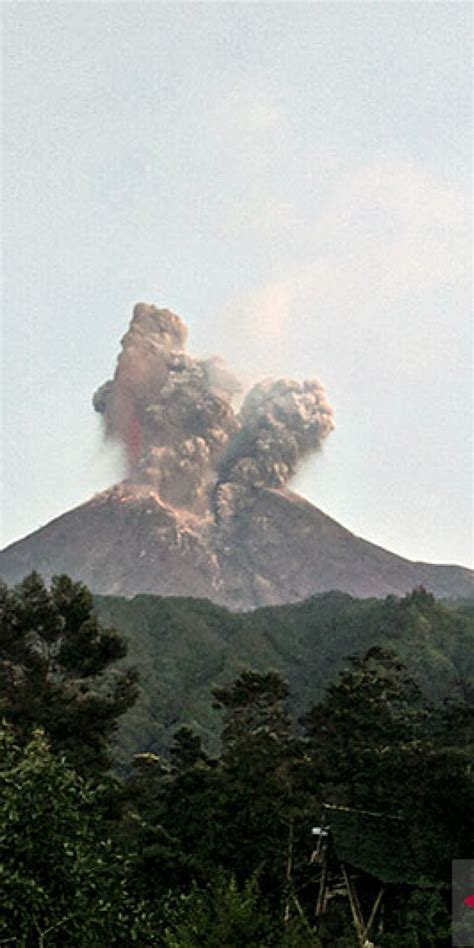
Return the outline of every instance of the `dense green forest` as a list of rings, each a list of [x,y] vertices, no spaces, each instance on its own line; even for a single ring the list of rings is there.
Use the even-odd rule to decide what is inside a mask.
[[[117,599],[94,602],[87,588],[62,575],[48,589],[36,573],[14,589],[0,585],[0,702],[2,715],[0,778],[0,944],[24,948],[100,948],[137,945],[171,948],[292,948],[374,945],[378,948],[442,948],[451,944],[450,883],[452,858],[472,858],[474,837],[474,721],[473,622],[468,605],[445,607],[420,588],[401,600],[359,601],[333,593],[302,604],[235,616],[206,602],[138,597],[130,603]]]
[[[118,629],[129,647],[127,661],[139,670],[139,699],[124,717],[119,732],[119,756],[126,765],[137,750],[161,753],[170,746],[174,733],[184,724],[192,727],[201,737],[207,750],[215,754],[219,749],[220,719],[213,709],[210,695],[213,688],[230,682],[247,667],[262,672],[271,669],[278,671],[289,684],[289,706],[294,717],[302,716],[315,701],[319,701],[350,655],[362,655],[373,645],[392,648],[418,680],[427,698],[438,701],[451,694],[453,682],[463,679],[474,681],[474,613],[468,614],[472,603],[452,603],[450,608],[431,597],[409,596],[400,601],[395,598],[359,600],[340,592],[321,594],[301,603],[263,608],[247,613],[234,613],[207,600],[140,595],[132,599],[97,596],[95,603],[101,621]]]

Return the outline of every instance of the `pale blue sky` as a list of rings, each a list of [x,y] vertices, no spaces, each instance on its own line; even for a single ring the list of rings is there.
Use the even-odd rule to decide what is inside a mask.
[[[2,542],[9,543],[112,483],[120,474],[120,460],[104,449],[90,399],[97,385],[109,377],[135,301],[143,300],[176,310],[190,326],[189,348],[197,354],[220,353],[249,382],[270,374],[321,377],[334,410],[337,429],[327,441],[323,454],[310,462],[294,484],[311,500],[357,534],[413,559],[472,563],[471,175],[471,9],[468,3],[333,3],[3,3],[3,57],[3,445]]]

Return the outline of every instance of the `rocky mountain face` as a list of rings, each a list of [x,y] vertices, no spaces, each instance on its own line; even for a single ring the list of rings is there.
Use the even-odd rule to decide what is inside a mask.
[[[151,486],[124,481],[58,518],[0,553],[0,577],[13,584],[35,568],[46,578],[62,571],[86,583],[96,593],[130,596],[143,592],[167,596],[205,597],[236,610],[298,601],[320,592],[337,589],[359,597],[401,595],[421,584],[440,597],[474,597],[474,574],[465,568],[411,562],[357,537],[308,502],[287,489],[262,488],[228,521],[169,506]]]

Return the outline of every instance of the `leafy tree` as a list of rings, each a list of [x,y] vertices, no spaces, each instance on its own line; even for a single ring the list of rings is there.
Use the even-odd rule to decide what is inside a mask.
[[[265,735],[278,739],[286,739],[292,730],[291,721],[285,706],[288,696],[288,685],[278,673],[273,671],[261,673],[246,669],[229,686],[213,688],[214,707],[224,712],[222,739],[224,746],[229,746],[232,742],[252,736]]]
[[[193,882],[205,883],[218,863],[214,863],[216,851],[214,840],[216,825],[217,788],[214,779],[217,762],[210,759],[202,750],[199,738],[188,728],[181,728],[177,733],[168,761],[149,753],[136,755],[132,774],[126,780],[124,797],[126,801],[125,814],[120,830],[124,846],[136,852],[136,875],[144,898],[156,900],[170,889],[187,890]]]
[[[52,754],[43,733],[37,729],[23,749],[16,743],[11,727],[0,730],[0,942],[19,948],[65,948],[102,948],[106,945],[127,947],[134,942],[144,946],[157,944],[156,923],[149,909],[134,896],[131,886],[131,868],[129,860],[117,850],[105,835],[100,803],[101,787],[93,788],[70,767],[64,758]]]
[[[276,672],[258,673],[245,670],[230,686],[214,689],[214,706],[223,710],[222,752],[221,763],[217,776],[219,787],[217,806],[218,844],[219,860],[242,882],[258,869],[263,889],[276,904],[296,905],[295,898],[303,865],[307,868],[309,857],[308,811],[310,802],[303,791],[302,774],[305,768],[305,749],[287,709],[288,685]]]
[[[149,879],[163,891],[167,883],[187,888],[194,879],[202,887],[217,868],[233,873],[241,886],[258,868],[263,889],[278,907],[290,901],[295,912],[296,877],[302,865],[307,869],[311,842],[308,829],[308,815],[301,797],[299,771],[304,762],[302,742],[294,735],[292,722],[285,708],[287,685],[277,674],[244,672],[233,684],[214,692],[215,702],[224,712],[223,753],[218,761],[208,757],[202,748],[198,737],[187,727],[177,732],[167,763],[152,755],[138,755],[138,772],[128,784],[130,818],[127,827],[140,854],[144,892],[150,894]]]
[[[436,714],[433,719],[433,730],[437,738],[446,745],[456,748],[464,754],[466,774],[474,774],[474,684],[461,679],[456,682],[452,694],[443,703],[442,707],[436,709]]]
[[[426,704],[416,683],[393,653],[373,647],[362,659],[353,658],[336,683],[330,686],[324,699],[305,717],[314,783],[321,800],[353,809],[385,814],[380,827],[387,826],[386,817],[397,816],[393,841],[362,815],[359,820],[366,826],[363,843],[369,858],[365,870],[382,878],[391,879],[389,866],[396,864],[405,882],[416,883],[420,892],[428,881],[432,913],[423,917],[419,910],[423,897],[415,887],[399,901],[395,910],[387,915],[387,931],[400,936],[400,943],[416,947],[442,945],[446,936],[446,908],[439,893],[449,886],[452,858],[469,858],[474,834],[474,781],[470,771],[472,711],[464,701],[462,713],[456,708],[436,709]],[[457,740],[449,731],[453,713],[466,727]],[[361,867],[361,838],[354,836],[354,864]],[[345,834],[346,861],[350,862],[350,834]],[[396,944],[387,937],[387,945]]]
[[[419,745],[428,712],[421,691],[415,680],[408,674],[404,665],[392,651],[374,646],[361,658],[354,655],[335,683],[330,685],[323,700],[308,713],[303,720],[309,740],[314,773],[321,790],[332,802],[374,809],[392,809],[399,801],[396,797],[398,777],[404,771],[411,750]]]
[[[33,573],[13,590],[0,583],[0,712],[14,727],[19,740],[25,742],[35,726],[43,726],[54,749],[62,751],[75,766],[88,772],[100,772],[110,766],[110,741],[116,729],[119,718],[136,700],[136,673],[132,670],[110,672],[110,666],[127,653],[124,642],[115,630],[102,628],[94,612],[91,593],[83,584],[74,582],[66,575],[54,577],[48,590],[38,573]]]
[[[166,759],[151,753],[135,754],[133,773],[124,780],[114,821],[110,822],[110,759],[112,742],[121,714],[134,702],[136,675],[113,668],[126,651],[117,632],[99,625],[89,590],[65,576],[55,577],[48,589],[36,573],[13,590],[0,584],[0,709],[9,723],[1,737],[0,781],[0,942],[24,948],[100,948],[104,945],[185,948],[246,945],[291,948],[354,945],[349,908],[343,899],[331,899],[327,913],[319,919],[318,938],[304,920],[311,919],[319,867],[309,864],[311,837],[323,800],[343,808],[330,811],[331,845],[338,846],[337,827],[343,828],[348,866],[358,833],[356,869],[363,870],[365,856],[373,861],[361,878],[359,895],[364,912],[373,899],[374,877],[388,883],[384,906],[384,931],[376,935],[381,948],[432,948],[447,944],[448,918],[445,901],[452,857],[470,857],[474,832],[474,696],[468,663],[460,680],[461,658],[472,639],[465,616],[454,616],[420,588],[400,601],[390,596],[384,603],[360,603],[341,596],[239,618],[248,639],[252,621],[263,630],[269,622],[287,648],[289,628],[307,642],[305,688],[318,694],[340,665],[343,643],[362,647],[362,657],[352,657],[305,718],[303,735],[288,711],[288,685],[276,671],[244,671],[234,681],[213,689],[214,706],[222,715],[221,755],[211,758],[190,726],[177,730]],[[440,676],[429,703],[400,658],[382,645],[392,640],[425,682],[428,667]],[[159,649],[175,637],[156,633],[161,627],[150,597],[142,597],[141,607],[152,618]],[[184,606],[173,600],[181,634],[197,634]],[[389,827],[386,833],[375,831],[366,849],[358,831],[368,825]],[[394,835],[395,842],[400,883],[389,882]],[[201,603],[196,614],[200,633],[204,627],[208,605]],[[403,842],[408,841],[412,859],[405,872]],[[222,619],[222,611],[212,615],[214,632]],[[361,816],[360,809],[384,814],[382,822],[369,813]],[[318,653],[315,633],[326,643]]]

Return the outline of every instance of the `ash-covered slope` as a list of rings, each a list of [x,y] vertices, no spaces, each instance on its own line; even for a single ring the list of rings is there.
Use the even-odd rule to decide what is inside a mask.
[[[468,570],[411,563],[357,538],[286,487],[302,459],[321,448],[334,427],[332,411],[321,383],[315,378],[301,382],[290,379],[265,379],[252,387],[237,410],[233,403],[241,387],[220,358],[199,359],[186,352],[187,327],[175,313],[143,303],[137,305],[121,348],[113,378],[102,385],[94,395],[94,407],[103,417],[106,436],[122,442],[128,463],[129,478],[0,553],[0,576],[13,583],[35,568],[46,577],[61,571],[86,582],[94,592],[127,595],[142,593],[203,597],[239,609],[298,600],[317,592],[337,589],[359,596],[402,594],[421,583],[440,596],[469,596],[473,591]]]
[[[357,537],[303,499],[285,489],[261,489],[250,506],[241,509],[231,521],[219,524],[211,517],[198,516],[166,506],[150,487],[123,482],[62,516],[0,553],[0,577],[15,583],[34,568],[47,577],[63,571],[84,582],[96,593],[132,596],[138,593],[203,597],[237,610],[301,600],[315,593],[336,589],[361,597],[403,594],[421,583],[438,596],[474,597],[474,575],[467,569],[410,562]]]

